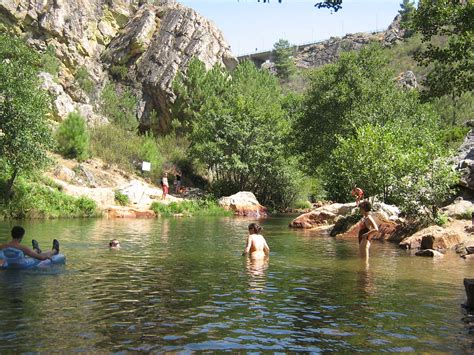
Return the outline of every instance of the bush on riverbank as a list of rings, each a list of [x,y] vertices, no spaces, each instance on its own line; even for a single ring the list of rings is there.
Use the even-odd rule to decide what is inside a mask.
[[[201,200],[189,200],[178,202],[172,202],[167,205],[158,202],[154,202],[151,207],[154,212],[161,216],[172,216],[178,214],[182,214],[188,216],[231,216],[233,215],[231,211],[228,211],[219,206],[216,201],[207,199],[203,199]]]
[[[65,194],[60,191],[60,187],[53,182],[46,179],[29,181],[20,177],[14,189],[12,199],[8,201],[0,200],[0,217],[17,219],[30,218],[63,218],[86,217],[96,217],[101,215],[94,200],[84,197],[76,198]]]

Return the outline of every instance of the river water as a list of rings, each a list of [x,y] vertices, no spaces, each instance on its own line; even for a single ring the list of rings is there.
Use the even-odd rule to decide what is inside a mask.
[[[35,237],[44,249],[50,248],[52,238],[59,239],[68,264],[45,270],[18,271],[6,270],[0,272],[0,352],[59,351],[183,351],[341,351],[417,351],[470,352],[474,343],[474,336],[469,334],[462,321],[461,303],[465,300],[463,277],[474,277],[474,264],[451,253],[440,259],[415,257],[389,243],[373,242],[369,264],[358,258],[357,242],[318,235],[313,232],[290,230],[287,226],[292,217],[275,217],[260,221],[271,252],[268,262],[253,263],[240,255],[245,243],[248,218],[176,218],[149,220],[112,220],[100,219],[20,222],[28,230],[23,242],[28,246]],[[0,222],[0,242],[8,241],[12,222]],[[111,238],[119,238],[123,249],[116,251],[108,250],[107,245]]]

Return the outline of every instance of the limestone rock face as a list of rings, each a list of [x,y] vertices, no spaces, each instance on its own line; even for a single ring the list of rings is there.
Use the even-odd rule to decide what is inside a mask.
[[[472,128],[468,134],[465,138],[463,143],[459,149],[458,155],[454,159],[454,163],[456,164],[456,168],[461,174],[461,178],[459,183],[461,186],[470,190],[474,190],[474,131]]]
[[[184,70],[193,56],[199,59],[209,68],[216,64],[232,69],[237,63],[222,35],[215,25],[192,10],[170,0],[155,1],[153,5],[143,0],[1,0],[0,5],[0,25],[5,25],[26,39],[28,43],[39,51],[52,51],[59,61],[57,78],[43,77],[45,89],[56,97],[53,105],[56,120],[60,120],[75,110],[85,114],[89,125],[108,121],[97,112],[101,102],[100,95],[103,88],[112,77],[122,87],[129,88],[138,99],[137,118],[145,129],[152,111],[158,113],[161,131],[167,131],[170,123],[169,105],[174,99],[172,88],[173,79],[179,70]],[[80,80],[76,78],[79,68],[87,73],[91,82],[90,90],[81,87]]]
[[[266,208],[261,205],[258,201],[253,193],[249,192],[243,191],[227,197],[222,197],[218,202],[220,206],[227,210],[232,211],[235,215],[251,217],[259,217],[267,215]]]

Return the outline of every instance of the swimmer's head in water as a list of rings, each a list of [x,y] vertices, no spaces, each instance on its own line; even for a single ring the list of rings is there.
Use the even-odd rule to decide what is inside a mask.
[[[120,248],[120,241],[116,239],[114,239],[109,242],[109,247],[112,248]]]
[[[259,225],[256,223],[250,223],[248,227],[249,232],[253,234],[259,234],[263,228]]]
[[[369,201],[364,201],[360,203],[359,206],[360,209],[366,212],[370,212],[372,209],[372,207]]]

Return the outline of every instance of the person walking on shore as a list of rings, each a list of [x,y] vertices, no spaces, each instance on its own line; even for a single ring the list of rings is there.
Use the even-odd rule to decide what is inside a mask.
[[[169,192],[169,185],[167,176],[167,172],[165,172],[160,182],[162,190],[162,200],[165,200],[167,195]]]

